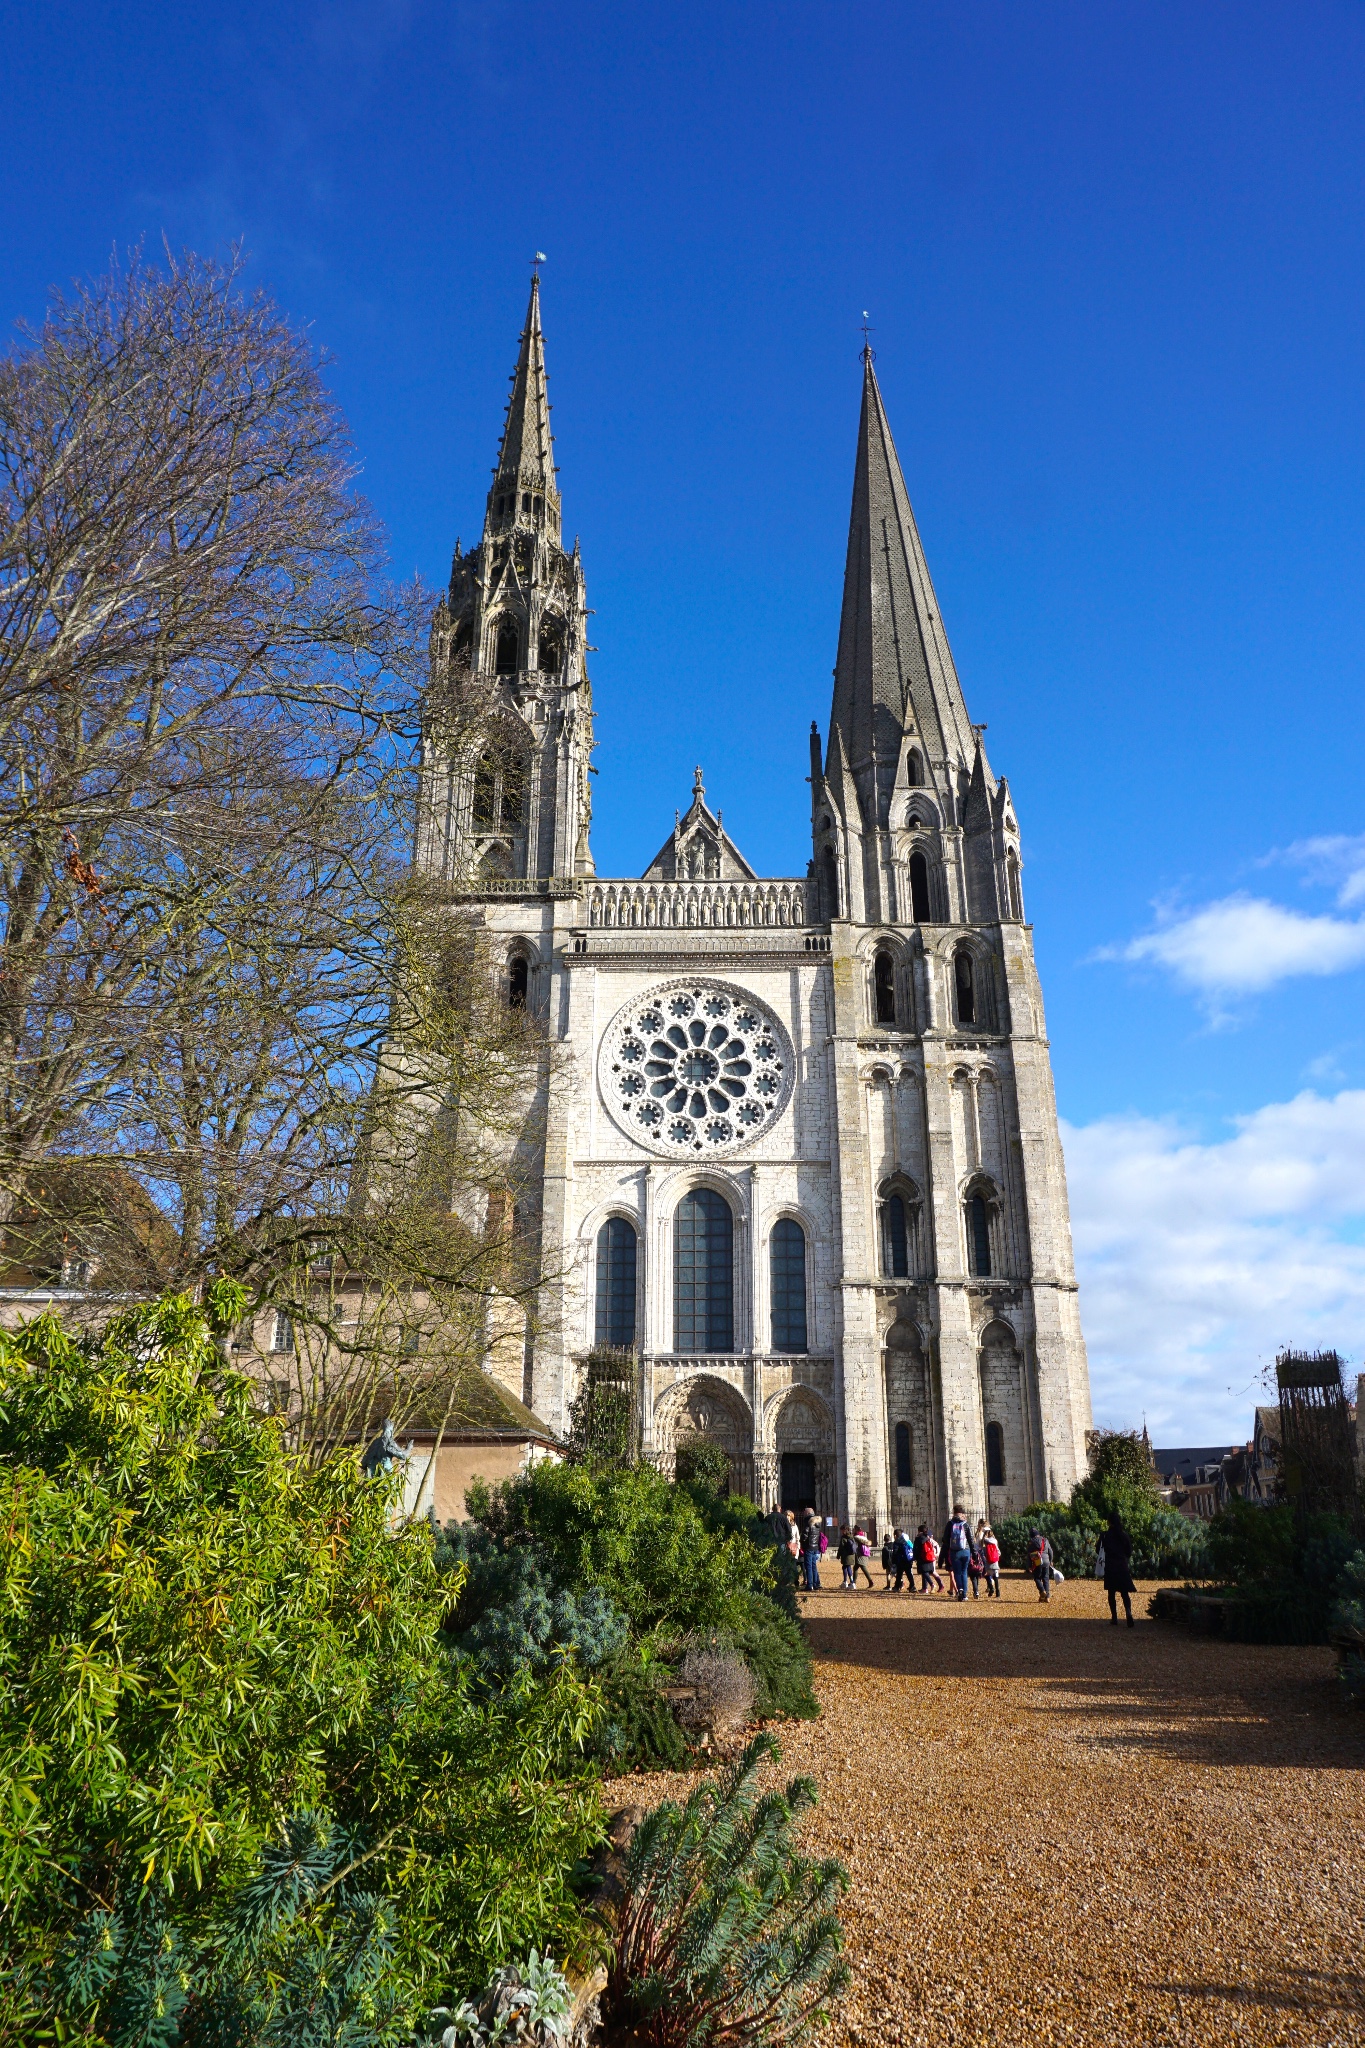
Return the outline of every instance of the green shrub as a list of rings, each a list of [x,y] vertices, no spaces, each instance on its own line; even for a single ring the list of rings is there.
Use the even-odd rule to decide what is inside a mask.
[[[701,1492],[721,1498],[728,1497],[730,1490],[730,1462],[728,1454],[721,1446],[702,1438],[680,1445],[676,1453],[675,1468],[676,1482],[695,1492]]]
[[[1300,1540],[1294,1508],[1285,1504],[1264,1506],[1238,1499],[1232,1501],[1209,1523],[1207,1543],[1210,1571],[1220,1581],[1243,1586],[1261,1582],[1281,1584],[1295,1576]]]
[[[692,1762],[692,1753],[663,1689],[676,1677],[672,1666],[657,1656],[651,1642],[627,1644],[598,1673],[603,1695],[604,1715],[595,1739],[595,1752],[613,1771],[639,1767],[682,1770]]]
[[[530,1538],[540,1545],[559,1584],[576,1592],[598,1587],[624,1613],[636,1634],[655,1631],[670,1637],[743,1625],[749,1593],[776,1585],[775,1551],[764,1553],[738,1530],[712,1531],[688,1489],[672,1484],[650,1466],[619,1467],[544,1463],[495,1489],[476,1486],[466,1495],[470,1512],[506,1549]]]
[[[414,2014],[451,1989],[484,1984],[495,1964],[552,1940],[562,1953],[582,1927],[572,1871],[601,1833],[601,1805],[584,1760],[603,1710],[599,1693],[562,1662],[543,1681],[522,1670],[491,1700],[452,1667],[438,1635],[461,1578],[437,1574],[428,1532],[393,1529],[394,1483],[365,1478],[349,1455],[312,1466],[288,1451],[280,1423],[257,1412],[248,1382],[224,1371],[214,1336],[242,1313],[241,1291],[215,1286],[207,1313],[174,1299],[115,1321],[101,1337],[77,1344],[47,1317],[0,1345],[0,1763],[8,1795],[0,1812],[0,1868],[8,1908],[0,1932],[0,1962],[26,2039],[53,2023],[150,2041],[137,2001],[155,1993],[162,2040],[175,2039],[172,2007],[212,1980],[212,1959],[240,1938],[254,1898],[303,1855],[301,1834],[279,1843],[283,1815],[332,1854],[341,1835],[363,1862],[364,1894],[333,1885],[315,1911],[300,1891],[277,1966],[288,1983],[331,1943],[352,1958],[362,1986],[375,1941],[384,1946],[386,1990]]]
[[[1210,1576],[1207,1526],[1163,1505],[1155,1511],[1140,1539],[1135,1539],[1132,1566],[1135,1576],[1146,1578],[1202,1579]]]
[[[1084,1577],[1093,1571],[1096,1545],[1101,1527],[1093,1511],[1083,1507],[1077,1515],[1063,1503],[1036,1503],[1023,1514],[1004,1518],[993,1525],[1002,1553],[1002,1562],[1011,1568],[1027,1569],[1028,1539],[1033,1529],[1041,1529],[1051,1545],[1056,1566],[1068,1578]]]
[[[755,1681],[754,1712],[757,1718],[815,1718],[820,1711],[812,1687],[812,1668],[809,1648],[803,1629],[765,1595],[749,1595],[747,1620],[733,1634],[731,1640],[747,1663]]]
[[[771,1737],[759,1736],[724,1778],[699,1785],[682,1807],[668,1801],[648,1814],[631,1840],[603,2009],[608,2029],[647,2048],[690,2048],[719,2038],[735,2048],[802,2048],[845,1988],[850,1974],[841,1957],[843,1938],[835,1906],[849,1879],[838,1861],[806,1862],[796,1848],[796,1829],[816,1798],[812,1780],[800,1779],[760,1796],[757,1781],[763,1761],[781,1756]]]

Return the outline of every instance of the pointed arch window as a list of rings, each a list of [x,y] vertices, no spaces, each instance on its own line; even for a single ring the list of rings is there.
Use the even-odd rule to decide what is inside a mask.
[[[890,949],[883,947],[877,950],[874,957],[874,1002],[876,1022],[895,1025],[896,1019],[895,964]]]
[[[883,1269],[890,1277],[908,1277],[911,1234],[906,1202],[902,1193],[894,1192],[884,1202],[882,1215]]]
[[[989,1208],[985,1196],[978,1192],[971,1195],[968,1201],[966,1218],[968,1243],[969,1269],[975,1277],[989,1277],[992,1272],[992,1256]]]
[[[839,915],[839,897],[836,860],[833,849],[827,845],[821,852],[819,858],[819,868],[824,917],[828,920],[836,920]]]
[[[899,1488],[910,1489],[913,1485],[912,1437],[910,1427],[906,1422],[898,1422],[894,1428],[894,1439],[896,1474],[896,1483]]]
[[[804,1354],[808,1348],[806,1290],[806,1237],[801,1225],[793,1219],[783,1217],[773,1227],[770,1245],[772,1343],[775,1352]]]
[[[622,1349],[632,1347],[635,1337],[636,1289],[638,1240],[636,1230],[628,1219],[615,1215],[603,1224],[597,1235],[595,1343]]]
[[[517,620],[509,614],[504,614],[498,624],[495,641],[494,671],[500,675],[516,674],[520,664],[520,634]]]
[[[986,1425],[986,1444],[987,1483],[990,1488],[1003,1487],[1006,1483],[1006,1473],[1003,1426],[998,1422],[991,1422]]]
[[[957,1022],[964,1025],[976,1025],[978,1016],[976,982],[973,959],[970,951],[963,947],[957,952],[954,962],[954,978]]]
[[[474,826],[479,829],[494,829],[497,823],[498,803],[496,763],[491,755],[486,754],[480,758],[475,771],[472,814]]]
[[[529,981],[529,962],[524,954],[518,953],[510,960],[508,979],[508,1003],[510,1008],[523,1010],[527,1008]]]
[[[693,1189],[679,1205],[674,1225],[674,1349],[679,1353],[730,1352],[734,1347],[733,1266],[733,1216],[723,1197],[711,1188]]]
[[[924,774],[922,757],[917,749],[912,748],[908,753],[906,759],[907,784],[912,787],[919,787],[924,785]]]
[[[909,864],[912,918],[916,924],[931,922],[931,911],[928,864],[924,853],[918,849],[911,853]]]

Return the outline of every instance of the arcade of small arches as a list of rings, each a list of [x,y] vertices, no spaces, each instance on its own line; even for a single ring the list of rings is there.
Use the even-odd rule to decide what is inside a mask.
[[[875,1026],[913,1032],[917,1027],[915,953],[902,942],[884,938],[875,943],[867,960],[868,1021]],[[998,1009],[995,993],[995,970],[987,950],[964,939],[955,944],[948,958],[948,987],[952,1023],[961,1028],[994,1032],[998,1029]]]
[[[885,1180],[878,1189],[878,1238],[882,1276],[922,1282],[932,1277],[933,1260],[923,1196],[915,1181],[898,1173]],[[971,1277],[979,1279],[998,1277],[1005,1271],[1002,1197],[999,1189],[987,1174],[974,1174],[963,1192],[961,1207],[966,1269]]]
[[[513,676],[530,667],[527,630],[518,614],[508,609],[494,615],[486,629],[486,642],[490,659],[488,665],[497,676]],[[550,614],[541,622],[537,636],[535,670],[540,673],[557,674],[564,665],[567,636],[564,622]]]

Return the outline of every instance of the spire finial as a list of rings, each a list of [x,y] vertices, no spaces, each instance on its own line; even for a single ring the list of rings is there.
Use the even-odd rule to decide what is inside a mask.
[[[695,801],[704,801],[704,787],[702,778],[703,772],[699,763],[694,770],[693,794]]]
[[[872,330],[869,324],[869,315],[868,310],[864,308],[862,316],[862,324],[863,342],[862,359],[865,365],[870,367],[875,358],[875,352],[870,345],[870,334]]]
[[[544,252],[537,251],[533,253],[532,264],[532,272],[533,282],[538,282],[540,264],[547,260]]]

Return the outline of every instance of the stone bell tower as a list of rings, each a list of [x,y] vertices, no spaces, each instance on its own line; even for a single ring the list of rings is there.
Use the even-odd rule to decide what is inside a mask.
[[[1073,1266],[1065,1174],[1031,927],[1024,920],[1018,823],[1008,785],[990,771],[981,727],[970,722],[868,348],[865,352],[862,402],[828,747],[811,730],[814,874],[831,953],[846,1499],[898,1527],[945,1513],[956,1500],[1000,1516],[1041,1498],[1064,1498],[1085,1469],[1090,1390]]]
[[[592,701],[587,669],[585,585],[579,548],[564,551],[536,272],[479,545],[466,555],[456,543],[449,586],[434,615],[416,866],[434,879],[506,881],[590,874],[588,765],[592,744]]]

